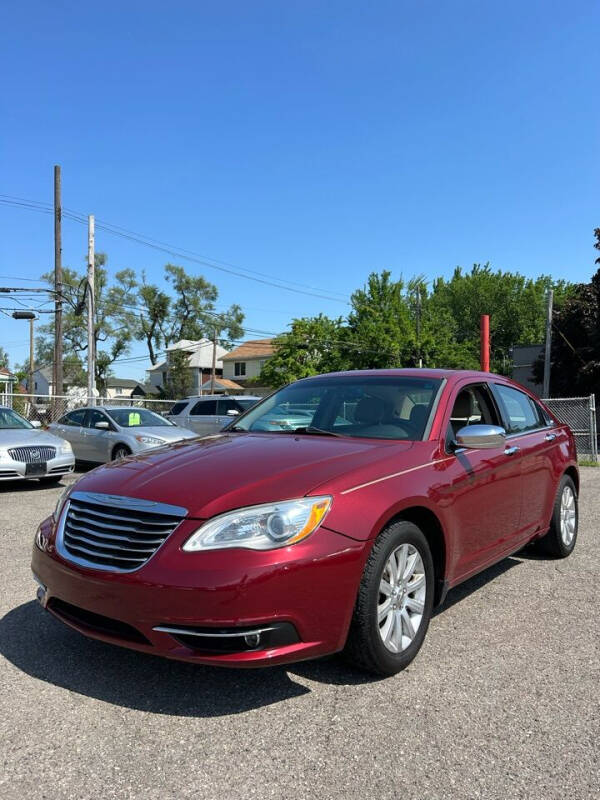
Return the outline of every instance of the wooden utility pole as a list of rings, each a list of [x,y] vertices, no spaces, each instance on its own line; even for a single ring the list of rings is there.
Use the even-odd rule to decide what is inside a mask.
[[[543,387],[542,394],[543,398],[549,398],[550,394],[551,349],[552,329],[553,301],[553,290],[549,288],[547,298],[546,328],[545,333],[545,355],[544,364]]]
[[[217,337],[217,332],[216,327],[213,332],[213,347],[212,358],[211,381],[211,394],[214,394],[216,374],[216,359]]]
[[[95,299],[94,295],[95,279],[95,222],[94,215],[88,215],[88,254],[87,277],[87,322],[88,344],[88,404],[95,405],[95,316]]]
[[[55,334],[53,380],[53,392],[54,396],[63,394],[63,347],[62,342],[63,336],[62,313],[62,253],[61,230],[61,169],[59,165],[54,165],[54,228],[55,260],[54,279],[55,305]]]

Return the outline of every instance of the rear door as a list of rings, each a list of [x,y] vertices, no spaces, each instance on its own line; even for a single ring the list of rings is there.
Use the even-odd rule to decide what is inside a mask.
[[[77,409],[62,416],[53,429],[58,435],[71,443],[74,452],[75,458],[83,459],[82,451],[83,439],[83,426],[86,410],[84,409]]]
[[[531,535],[539,529],[547,527],[554,498],[555,484],[553,463],[557,453],[557,433],[553,429],[554,425],[549,425],[541,408],[529,395],[515,387],[499,383],[493,383],[492,388],[501,412],[507,432],[507,445],[519,448],[522,480],[522,497],[520,523],[519,527]]]
[[[217,412],[217,400],[213,398],[209,399],[201,399],[193,405],[189,413],[188,423],[186,427],[202,436],[208,434],[217,432],[219,430]]]
[[[511,542],[519,537],[519,528],[521,497],[521,469],[519,452],[504,446],[485,450],[452,447],[452,441],[460,428],[470,424],[502,425],[502,421],[498,407],[488,385],[484,382],[476,383],[461,382],[454,390],[446,411],[446,452],[455,459],[446,469],[447,482],[442,491],[443,496],[440,500],[446,507],[452,526],[453,554],[453,572],[459,580],[465,578],[496,560],[511,547]]]

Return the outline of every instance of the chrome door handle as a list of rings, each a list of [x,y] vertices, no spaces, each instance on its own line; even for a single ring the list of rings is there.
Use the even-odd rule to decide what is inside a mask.
[[[552,433],[548,433],[545,437],[545,441],[551,442],[555,440],[556,438],[556,434]]]
[[[517,446],[513,446],[511,447],[507,447],[504,452],[504,454],[509,456],[515,454],[521,449]]]

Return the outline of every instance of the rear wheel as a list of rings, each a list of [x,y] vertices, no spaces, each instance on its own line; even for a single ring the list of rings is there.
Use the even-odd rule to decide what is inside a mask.
[[[564,475],[560,482],[555,500],[551,522],[548,533],[536,543],[537,549],[541,552],[553,558],[564,558],[570,555],[574,548],[576,543],[578,528],[578,501],[575,484],[570,476]]]
[[[130,449],[124,445],[118,445],[113,452],[113,460],[120,460],[130,455],[131,453]]]
[[[364,571],[344,653],[349,661],[360,668],[378,675],[393,675],[406,667],[418,653],[427,631],[433,604],[434,572],[431,554],[426,538],[417,526],[407,521],[400,521],[393,524],[381,533],[374,545]]]

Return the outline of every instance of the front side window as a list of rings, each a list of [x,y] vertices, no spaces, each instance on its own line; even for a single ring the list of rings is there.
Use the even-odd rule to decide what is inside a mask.
[[[187,401],[181,401],[174,404],[170,409],[169,414],[173,415],[177,415],[181,413],[185,409],[187,405]]]
[[[460,389],[454,401],[447,430],[446,440],[448,445],[455,440],[459,430],[467,425],[482,424],[499,426],[501,423],[494,403],[488,388],[482,384],[473,384]]]
[[[358,438],[370,438],[396,440],[422,440],[434,401],[441,384],[441,380],[388,376],[362,376],[358,375],[310,379],[287,386],[264,400],[233,422],[231,430],[283,433],[337,435]]]
[[[96,423],[101,422],[109,422],[108,418],[101,412],[97,410],[89,410],[87,414],[85,421],[85,427],[90,428],[95,428]]]
[[[495,384],[494,389],[503,408],[508,433],[518,433],[543,427],[547,424],[540,415],[536,404],[528,395],[514,388],[500,384]]]
[[[79,427],[83,426],[84,422],[85,414],[86,414],[85,409],[79,409],[66,414],[60,421],[60,423],[70,426]]]

